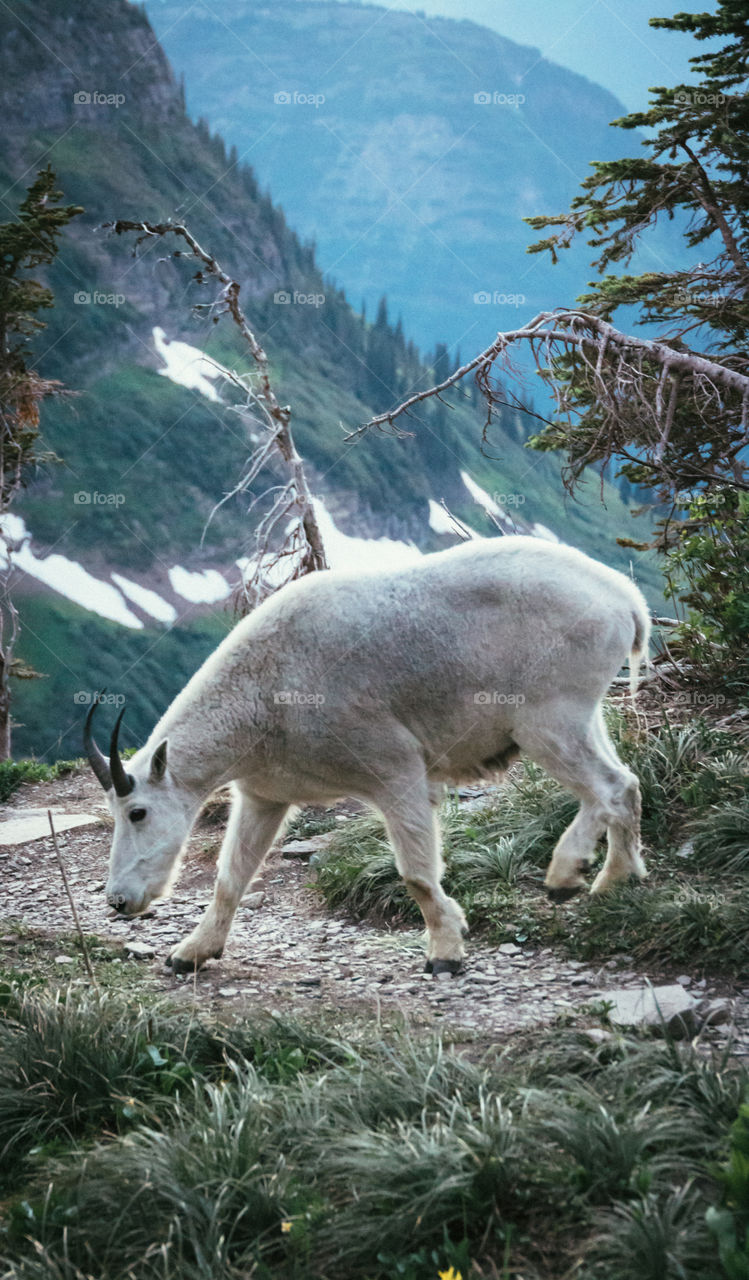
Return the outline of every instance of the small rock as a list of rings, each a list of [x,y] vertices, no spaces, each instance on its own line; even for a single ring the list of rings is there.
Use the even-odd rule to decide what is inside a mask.
[[[243,905],[252,910],[255,910],[262,906],[266,896],[265,891],[260,890],[249,893],[243,900]]]
[[[299,859],[307,861],[311,855],[327,847],[333,838],[333,833],[324,833],[307,839],[289,841],[282,848],[281,853],[283,858],[289,860]]]
[[[240,993],[239,989],[235,987],[223,987],[218,989],[218,995],[223,998],[232,998],[238,996]]]
[[[71,964],[75,963],[74,957],[69,956],[64,954],[61,954],[55,957],[55,963],[60,965],[64,965]]]
[[[124,947],[126,954],[136,959],[149,959],[155,957],[155,949],[152,945],[133,940],[125,942]]]
[[[729,1001],[718,998],[707,1001],[701,1001],[698,1006],[698,1015],[704,1026],[722,1024],[730,1021],[732,1014],[732,1008]]]
[[[623,1027],[637,1026],[657,1030],[665,1030],[677,1039],[693,1034],[696,1029],[696,1003],[692,996],[678,984],[658,987],[641,987],[633,989],[619,989],[608,991],[604,998],[614,1006],[609,1010],[608,1017],[613,1025]]]
[[[694,852],[694,842],[690,840],[683,843],[676,852],[676,857],[687,858],[693,856]]]
[[[604,1044],[616,1038],[613,1033],[602,1028],[587,1028],[584,1032],[585,1036],[597,1044]]]
[[[433,980],[441,983],[446,982],[451,982],[453,979],[453,974],[449,971],[440,971],[433,974]]]
[[[321,985],[321,977],[308,976],[310,977],[304,977],[296,980],[296,985],[300,986],[313,987]]]
[[[511,956],[521,954],[521,947],[513,943],[508,942],[500,945],[497,949],[500,954]]]
[[[687,975],[681,975],[676,977],[676,982],[683,987],[688,987],[692,984],[692,980],[691,976]]]

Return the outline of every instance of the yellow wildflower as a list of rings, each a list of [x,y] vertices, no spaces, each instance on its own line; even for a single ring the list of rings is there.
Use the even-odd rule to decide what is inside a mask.
[[[289,1233],[292,1228],[292,1222],[289,1220],[285,1220],[281,1222],[281,1231],[284,1233]],[[449,1279],[452,1280],[452,1278]]]
[[[438,1272],[439,1280],[462,1280],[462,1274],[453,1270],[455,1269],[451,1266],[448,1271],[442,1271]]]

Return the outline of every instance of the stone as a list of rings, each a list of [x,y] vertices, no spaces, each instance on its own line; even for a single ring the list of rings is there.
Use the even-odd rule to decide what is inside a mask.
[[[517,955],[521,953],[521,947],[513,943],[502,943],[497,949],[500,954],[511,956]]]
[[[321,985],[321,977],[308,976],[297,979],[296,984],[297,986],[313,987]]]
[[[691,976],[687,975],[681,975],[676,977],[676,982],[683,987],[688,987],[692,984],[692,980]]]
[[[140,959],[145,960],[155,957],[155,949],[152,945],[134,940],[125,941],[124,947],[125,953],[135,959]]]
[[[243,898],[243,905],[251,910],[257,910],[264,903],[266,895],[262,889],[248,894]]]
[[[694,1034],[697,1025],[696,1014],[697,1003],[678,983],[667,986],[609,990],[604,994],[605,1001],[613,1005],[607,1014],[613,1026],[651,1028],[658,1031],[665,1030],[677,1039]]]
[[[69,956],[64,954],[61,954],[55,957],[55,963],[61,965],[66,965],[75,963],[74,957]]]
[[[0,822],[0,847],[7,847],[19,845],[44,838],[51,838],[49,823],[46,810],[31,809],[18,811],[18,815],[11,820]],[[91,813],[75,814],[66,814],[51,809],[56,834],[86,825],[95,825],[100,822],[100,818]]]
[[[284,845],[281,850],[282,859],[290,860],[300,859],[306,861],[314,854],[328,847],[333,837],[333,833],[324,833],[319,835],[305,839],[291,840]]]
[[[698,1014],[703,1026],[723,1024],[731,1020],[732,1012],[732,1007],[729,1001],[718,998],[705,1001],[701,1001],[698,1006]]]
[[[237,996],[241,993],[237,987],[223,987],[218,989],[218,995],[223,998],[232,998]]]
[[[584,1032],[585,1036],[598,1045],[607,1043],[615,1039],[613,1033],[602,1028],[587,1028]]]

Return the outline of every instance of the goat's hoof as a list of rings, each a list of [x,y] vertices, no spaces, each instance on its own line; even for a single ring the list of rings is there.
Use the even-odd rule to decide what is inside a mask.
[[[437,958],[433,960],[427,959],[425,966],[425,972],[434,976],[444,973],[448,973],[454,976],[460,973],[463,967],[463,962],[459,959],[441,959]]]
[[[172,953],[165,961],[165,968],[171,970],[174,975],[194,974],[201,968],[204,962],[196,959],[181,958]]]
[[[562,887],[547,887],[547,894],[550,900],[555,904],[567,902],[581,892],[582,886],[566,886]]]

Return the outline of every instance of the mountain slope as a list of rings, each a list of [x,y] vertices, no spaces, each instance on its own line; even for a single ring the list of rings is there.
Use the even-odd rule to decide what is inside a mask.
[[[522,217],[565,210],[593,160],[625,155],[632,142],[608,126],[624,108],[603,88],[542,58],[537,49],[520,46],[477,24],[331,0],[273,0],[273,4],[226,0],[220,9],[198,3],[186,7],[178,0],[150,0],[147,10],[174,66],[186,76],[188,109],[206,118],[250,161],[297,229],[315,239],[321,268],[337,277],[354,300],[364,297],[371,309],[383,292],[416,340],[430,348],[438,339],[479,351],[497,332],[542,309],[572,302],[590,277],[588,249],[574,247],[554,270],[546,257],[527,257],[526,246],[533,237]]]
[[[523,450],[524,426],[510,410],[496,423],[491,460],[480,449],[481,412],[465,397],[450,411],[435,403],[413,418],[413,436],[402,441],[378,433],[346,446],[345,432],[434,374],[383,312],[370,324],[352,311],[341,291],[324,281],[311,246],[302,244],[250,171],[227,152],[222,140],[186,117],[182,93],[142,11],[120,0],[15,0],[15,11],[0,7],[0,106],[3,112],[0,176],[8,218],[37,167],[51,161],[67,201],[83,204],[87,212],[73,223],[49,278],[57,303],[36,345],[42,372],[77,390],[74,400],[45,407],[44,440],[63,462],[40,471],[15,509],[34,536],[19,555],[18,597],[26,629],[21,651],[48,678],[17,686],[15,749],[53,755],[75,753],[86,696],[103,684],[127,700],[130,741],[137,741],[233,620],[225,602],[239,577],[236,560],[251,553],[256,516],[239,497],[224,505],[206,530],[209,514],[240,474],[249,452],[249,427],[234,411],[224,384],[202,357],[206,350],[219,365],[247,369],[247,357],[231,328],[191,316],[192,303],[213,301],[215,292],[196,283],[194,266],[150,245],[134,260],[129,245],[100,228],[113,218],[183,219],[241,283],[246,310],[270,355],[280,396],[292,406],[295,435],[322,499],[344,533],[413,541],[423,548],[445,544],[430,523],[430,505],[442,499],[484,534],[494,529],[463,479],[511,499],[509,507],[605,560],[627,566],[614,537],[631,529],[627,509],[607,485],[608,509],[601,509],[595,484],[586,506],[562,504],[557,462]],[[258,493],[279,479],[270,469],[260,479]]]

